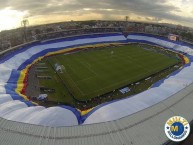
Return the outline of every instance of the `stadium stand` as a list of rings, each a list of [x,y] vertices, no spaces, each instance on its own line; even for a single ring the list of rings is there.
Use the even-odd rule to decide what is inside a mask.
[[[28,70],[32,64],[41,59],[46,55],[47,56],[61,50],[67,51],[67,48],[71,48],[70,51],[74,47],[84,45],[89,45],[101,43],[105,43],[126,42],[126,38],[120,33],[105,33],[103,34],[86,35],[80,36],[70,37],[57,40],[49,41],[40,43],[38,42],[22,48],[1,58],[0,65],[1,69],[0,84],[1,82],[0,89],[0,93],[6,97],[1,98],[2,103],[0,106],[2,113],[2,117],[12,112],[7,112],[6,108],[7,109],[12,109],[12,107],[14,111],[21,109],[25,109],[28,107],[33,107],[36,105],[28,101],[28,97],[23,95],[21,92],[24,92],[25,87],[27,83],[26,79],[26,75],[28,72]],[[77,120],[73,118],[74,116],[78,117],[80,113],[75,108],[68,107],[68,109],[64,108],[63,109],[59,108],[54,108],[59,110],[55,112],[52,117],[48,115],[46,116],[52,118],[50,123],[42,120],[47,120],[44,114],[49,114],[50,110],[45,108],[43,115],[38,115],[38,110],[35,115],[40,117],[37,118],[38,121],[35,119],[27,120],[27,124],[28,123],[49,126],[66,126],[77,125],[75,123],[76,121],[58,121],[58,117],[65,113],[65,110],[69,115],[67,120]],[[28,119],[30,118],[31,114],[28,114]],[[69,108],[76,111],[69,111]],[[26,120],[21,119],[22,122],[25,122]],[[17,100],[15,104],[13,100]],[[79,118],[78,122],[82,122]],[[4,108],[5,106],[5,111],[3,112]],[[9,99],[11,100],[11,105],[10,102]],[[55,109],[50,109],[53,110]]]

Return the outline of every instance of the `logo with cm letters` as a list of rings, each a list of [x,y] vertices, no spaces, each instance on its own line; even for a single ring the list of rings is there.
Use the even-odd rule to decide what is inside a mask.
[[[179,142],[185,140],[188,136],[190,132],[190,126],[188,122],[185,118],[178,116],[173,116],[175,117],[170,117],[172,118],[168,119],[165,125],[165,133],[169,139],[175,142]]]

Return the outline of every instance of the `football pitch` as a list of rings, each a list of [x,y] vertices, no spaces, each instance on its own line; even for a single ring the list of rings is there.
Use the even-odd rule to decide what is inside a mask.
[[[75,53],[69,54],[63,54],[52,56],[43,61],[48,68],[48,72],[43,75],[47,75],[52,76],[52,79],[48,80],[40,80],[40,85],[55,89],[56,91],[52,96],[52,100],[54,98],[62,102],[66,99],[70,102],[70,95],[71,95],[78,100],[88,100],[95,97],[99,96],[140,80],[148,77],[162,70],[178,63],[180,61],[174,57],[169,57],[163,54],[148,50],[141,47],[137,45],[125,45],[127,46],[122,46],[92,49],[90,50],[83,50]],[[55,69],[55,64],[59,64],[62,68],[62,73],[56,72]]]

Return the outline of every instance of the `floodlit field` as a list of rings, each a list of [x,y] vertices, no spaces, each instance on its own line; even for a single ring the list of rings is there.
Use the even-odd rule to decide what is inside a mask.
[[[99,96],[106,93],[122,87],[134,82],[136,82],[162,70],[179,62],[176,58],[171,58],[159,53],[142,48],[137,45],[129,45],[125,46],[119,46],[117,47],[87,50],[85,50],[71,54],[66,55],[64,54],[53,56],[44,61],[49,71],[45,74],[53,77],[51,80],[40,80],[40,85],[53,88],[57,91],[51,96],[55,96],[59,101],[66,99],[70,101],[69,95],[75,96],[74,97],[79,100],[88,100],[94,97]],[[56,73],[54,67],[56,63],[62,66],[62,73]]]

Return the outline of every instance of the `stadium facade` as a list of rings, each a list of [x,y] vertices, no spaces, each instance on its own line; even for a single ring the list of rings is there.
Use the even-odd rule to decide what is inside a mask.
[[[189,121],[193,120],[191,113],[193,109],[192,105],[190,104],[192,100],[193,78],[192,50],[193,46],[183,42],[175,42],[162,37],[148,34],[131,33],[126,37],[121,33],[102,33],[100,34],[90,34],[70,37],[33,43],[6,55],[0,58],[0,118],[0,125],[1,143],[6,144],[89,144],[138,144],[162,144],[167,142],[167,138],[164,133],[164,124],[167,119],[174,115],[181,115]],[[30,101],[24,94],[26,88],[28,71],[33,64],[42,59],[51,55],[70,51],[77,48],[93,47],[97,45],[103,45],[107,43],[117,44],[128,43],[143,43],[160,46],[183,54],[187,64],[182,68],[155,84],[149,89],[137,95],[120,100],[102,104],[87,112],[81,112],[75,108],[67,106],[59,106],[47,108],[38,105]]]

